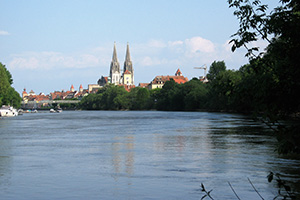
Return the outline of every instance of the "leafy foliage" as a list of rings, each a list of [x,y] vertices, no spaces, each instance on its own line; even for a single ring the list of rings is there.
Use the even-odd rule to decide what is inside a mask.
[[[21,98],[18,92],[16,92],[14,88],[10,85],[14,82],[10,73],[6,68],[5,65],[3,65],[0,61],[0,106],[3,105],[11,105],[17,108],[20,107],[21,103]]]
[[[260,0],[228,0],[229,6],[235,8],[234,14],[239,19],[240,27],[237,32],[233,35],[234,39],[230,40],[233,44],[232,48],[233,52],[236,48],[245,47],[248,51],[247,55],[250,59],[250,63],[242,69],[244,73],[239,89],[240,99],[242,100],[240,107],[251,110],[256,115],[260,115],[261,119],[267,124],[271,125],[278,138],[280,144],[278,149],[280,153],[295,152],[300,153],[300,135],[295,131],[299,125],[299,121],[292,126],[281,125],[279,122],[287,116],[296,115],[300,112],[300,99],[297,97],[300,90],[300,81],[299,83],[300,70],[299,66],[300,60],[299,54],[300,48],[300,8],[299,1],[295,0],[281,0],[281,5],[274,9],[270,15],[266,13],[267,6],[261,4]],[[256,55],[252,52],[259,49],[248,49],[248,44],[259,39],[266,40],[269,44],[266,50],[263,54]],[[248,99],[242,97],[246,95],[250,98]],[[274,38],[269,39],[270,35]]]

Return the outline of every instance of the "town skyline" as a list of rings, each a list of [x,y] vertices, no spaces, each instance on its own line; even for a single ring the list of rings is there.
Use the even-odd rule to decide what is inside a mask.
[[[238,21],[233,14],[233,10],[228,8],[227,1],[214,0],[210,2],[191,0],[185,2],[177,1],[133,1],[126,3],[119,1],[104,2],[100,1],[46,1],[38,2],[31,0],[27,1],[0,1],[3,12],[0,22],[0,60],[6,66],[13,76],[14,82],[12,86],[21,94],[24,88],[32,89],[37,93],[41,92],[49,93],[55,90],[66,90],[72,85],[82,85],[86,88],[88,84],[96,83],[101,76],[109,73],[109,67],[111,60],[113,45],[116,42],[120,64],[124,63],[127,43],[130,44],[131,57],[135,71],[135,85],[151,81],[155,76],[173,74],[179,67],[189,79],[203,75],[203,70],[193,69],[205,64],[209,66],[214,61],[224,60],[228,69],[237,69],[247,62],[244,50],[239,50],[234,53],[231,52],[230,37],[238,28]],[[266,44],[258,40],[258,45],[263,48]],[[271,6],[276,6],[279,2],[267,2]]]

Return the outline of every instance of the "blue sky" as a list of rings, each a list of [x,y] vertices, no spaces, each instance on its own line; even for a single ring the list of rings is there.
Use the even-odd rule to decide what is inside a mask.
[[[24,87],[28,91],[33,90],[37,93],[42,92],[46,94],[56,90],[68,90],[72,84],[78,89],[81,83],[85,89],[88,84],[95,84],[102,75],[107,76],[112,56],[113,45],[116,41],[118,59],[122,68],[125,58],[126,44],[129,43],[131,56],[135,74],[135,84],[142,82],[149,82],[157,75],[173,75],[179,67],[185,77],[191,78],[203,75],[203,70],[193,69],[205,64],[208,66],[214,61],[224,60],[228,69],[237,69],[247,62],[242,49],[232,53],[228,44],[230,37],[238,29],[238,22],[233,13],[234,9],[229,9],[227,0],[150,0],[109,0],[25,0],[0,0],[1,13],[0,20],[0,60],[9,70],[13,76],[15,89],[21,93]],[[266,1],[273,7],[278,5],[278,1]],[[257,45],[264,46],[263,40]]]

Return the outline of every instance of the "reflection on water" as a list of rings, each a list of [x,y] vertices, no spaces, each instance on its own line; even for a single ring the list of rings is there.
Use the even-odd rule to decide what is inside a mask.
[[[276,196],[277,191],[276,186],[267,182],[266,176],[271,171],[281,173],[284,178],[291,182],[299,184],[299,160],[280,158],[274,150],[276,146],[276,140],[266,129],[262,124],[254,122],[249,118],[239,115],[221,113],[189,112],[146,112],[76,111],[57,114],[49,113],[26,114],[15,118],[0,120],[0,193],[1,199],[200,199],[202,195],[199,184],[204,183],[208,189],[213,189],[212,195],[218,199],[234,199],[235,197],[228,185],[229,181],[242,199],[257,199],[257,195],[248,182],[248,176],[266,199],[271,199]]]
[[[132,136],[127,136],[124,138],[119,137],[113,138],[114,142],[112,144],[112,152],[113,156],[112,160],[112,164],[114,168],[114,172],[115,172],[114,178],[118,181],[118,176],[120,176],[120,174],[124,173],[129,177],[133,176],[134,168],[134,137]]]

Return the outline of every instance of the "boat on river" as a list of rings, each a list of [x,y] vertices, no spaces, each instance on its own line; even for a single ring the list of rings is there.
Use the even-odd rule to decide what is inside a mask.
[[[3,105],[0,109],[0,117],[11,117],[18,116],[18,111],[14,108],[11,106],[7,106]]]
[[[50,113],[61,113],[62,111],[62,109],[60,108],[56,110],[52,109],[50,109]]]

